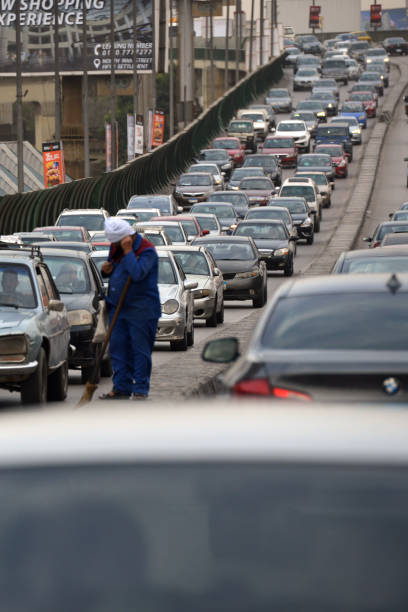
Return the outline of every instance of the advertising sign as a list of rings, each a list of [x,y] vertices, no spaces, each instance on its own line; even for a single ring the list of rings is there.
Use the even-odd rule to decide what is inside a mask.
[[[0,0],[0,76],[15,75],[16,49],[15,25],[16,19],[16,3],[20,2],[20,15],[22,50],[22,75],[54,74],[55,70],[54,63],[54,2],[57,2],[58,10],[59,40],[59,61],[61,74],[81,74],[83,65],[83,2],[85,1],[87,28],[87,67],[90,74],[106,73],[110,71],[112,58],[110,39],[111,26],[110,15],[110,0],[5,0]],[[128,73],[133,71],[134,52],[133,45],[133,11],[132,0],[114,0],[114,25],[115,35],[114,56],[115,70],[119,73]],[[137,20],[136,68],[140,73],[147,73],[152,71],[152,40],[153,0],[135,0]]]
[[[105,124],[105,140],[106,162],[106,172],[111,172],[112,170],[112,133],[111,124],[109,124],[111,123]]]
[[[55,186],[65,182],[65,174],[63,152],[62,143],[58,141],[44,143],[42,144],[44,179],[45,188]]]
[[[161,111],[157,111],[153,114],[152,137],[151,144],[151,148],[159,146],[163,144],[164,138],[164,115]]]
[[[143,115],[136,115],[135,134],[135,155],[142,155],[144,151],[144,134]]]
[[[127,117],[127,157],[128,161],[134,160],[135,150],[135,118],[133,114],[128,114]]]
[[[309,17],[309,28],[319,28],[320,26],[320,18],[321,6],[319,6],[313,5],[315,6],[310,6]]]
[[[371,4],[370,7],[370,25],[373,26],[380,27],[382,22],[382,5],[380,4]]]

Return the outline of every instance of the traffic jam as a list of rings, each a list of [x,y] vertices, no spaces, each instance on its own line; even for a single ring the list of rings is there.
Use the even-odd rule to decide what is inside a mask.
[[[201,358],[207,362],[234,364],[223,376],[224,391],[235,396],[247,395],[307,401],[333,399],[342,389],[342,397],[405,400],[408,392],[403,356],[404,342],[400,332],[407,289],[403,276],[408,254],[408,202],[366,236],[366,249],[343,253],[329,277],[301,277],[307,263],[318,255],[313,248],[324,249],[349,195],[367,137],[376,121],[390,81],[390,56],[392,44],[380,46],[351,34],[342,34],[321,44],[313,34],[286,39],[284,79],[253,104],[238,111],[223,132],[204,149],[165,194],[133,195],[116,216],[129,224],[155,247],[158,255],[158,283],[162,313],[156,330],[155,351],[188,351],[194,345],[195,331],[222,326],[237,304],[248,309],[265,309],[245,355],[241,355],[237,338],[213,338],[205,347]],[[20,394],[23,404],[65,400],[73,370],[79,372],[81,385],[88,381],[96,363],[100,364],[97,380],[112,377],[112,364],[97,329],[109,283],[100,272],[109,255],[110,243],[105,233],[106,209],[65,209],[55,220],[55,225],[2,237],[1,267],[1,307],[7,333],[0,337],[14,364],[0,373],[0,388]],[[388,325],[381,334],[377,322],[386,319]],[[40,342],[45,334],[47,349]]]

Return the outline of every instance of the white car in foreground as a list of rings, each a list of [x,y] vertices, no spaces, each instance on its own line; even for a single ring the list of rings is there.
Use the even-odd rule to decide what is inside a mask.
[[[311,138],[310,133],[304,121],[296,120],[286,120],[279,122],[275,132],[275,136],[280,137],[289,137],[293,138],[297,147],[301,152],[308,153],[310,150],[310,140]]]

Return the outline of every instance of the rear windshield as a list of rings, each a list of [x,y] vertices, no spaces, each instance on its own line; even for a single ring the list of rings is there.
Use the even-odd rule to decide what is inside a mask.
[[[239,224],[235,231],[235,235],[239,235],[252,237],[255,240],[260,239],[279,240],[283,240],[287,239],[287,233],[285,227],[282,225],[274,225],[261,222],[256,223],[249,223]]]
[[[315,193],[313,187],[308,185],[287,185],[282,187],[281,191],[281,195],[290,197],[291,196],[300,196],[305,198],[309,202],[315,202]]]
[[[264,347],[275,349],[375,350],[408,351],[408,318],[406,314],[406,293],[398,293],[393,295],[388,291],[380,294],[368,293],[338,294],[290,297],[280,300],[266,323],[261,342]]]
[[[408,257],[404,256],[399,257],[374,257],[360,258],[356,260],[345,260],[342,270],[342,273],[398,273],[396,272],[404,273],[408,272]]]
[[[298,167],[313,167],[317,166],[330,167],[331,163],[330,157],[327,155],[315,155],[312,157],[304,157],[298,160]]]
[[[158,208],[162,212],[171,213],[170,200],[167,198],[156,197],[146,196],[133,196],[130,200],[128,204],[128,208]]]
[[[293,140],[289,138],[267,138],[264,143],[264,148],[268,149],[269,148],[292,148],[295,146]]]
[[[174,270],[173,265],[169,259],[163,257],[159,257],[158,264],[158,284],[177,284],[177,278]]]
[[[322,68],[325,69],[346,69],[346,64],[344,60],[342,59],[333,60],[335,59],[330,59],[325,61],[324,60]]]
[[[281,206],[287,208],[291,214],[299,214],[307,212],[306,204],[303,202],[288,200],[279,197],[270,201],[270,206]]]
[[[252,122],[238,121],[234,121],[229,124],[228,130],[231,132],[238,132],[236,133],[252,131],[253,130],[253,126]]]
[[[332,138],[333,137],[340,137],[344,136],[348,137],[348,128],[341,126],[332,126],[328,127],[317,127],[317,138],[322,137]]]
[[[89,231],[104,230],[104,221],[105,219],[103,215],[95,214],[75,214],[73,215],[63,215],[58,219],[57,226],[70,226],[74,225],[84,227]]]
[[[185,274],[203,275],[208,276],[210,272],[206,258],[202,252],[194,251],[189,252],[185,251],[173,251],[174,256],[181,266]]]

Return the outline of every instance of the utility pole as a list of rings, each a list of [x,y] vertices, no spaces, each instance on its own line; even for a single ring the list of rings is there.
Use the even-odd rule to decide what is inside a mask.
[[[170,14],[170,37],[169,44],[170,50],[169,73],[169,92],[170,96],[169,107],[169,129],[170,139],[174,134],[174,69],[173,46],[173,0],[169,0]]]
[[[236,0],[236,34],[235,38],[236,50],[235,49],[236,57],[235,82],[237,83],[239,80],[239,62],[240,58],[241,38],[241,0]]]
[[[224,88],[226,92],[229,87],[229,71],[228,73],[229,67],[229,21],[230,5],[229,0],[227,0],[227,6],[226,25],[225,48],[225,60],[224,83]]]
[[[264,62],[263,61],[263,49],[264,27],[264,0],[260,0],[260,58],[259,65],[262,66]]]
[[[252,70],[253,48],[253,37],[254,15],[254,0],[251,0],[251,11],[250,32],[250,36],[249,57],[249,71],[251,74]]]
[[[82,59],[83,65],[82,88],[82,107],[83,129],[83,143],[84,165],[84,176],[85,178],[90,176],[90,165],[89,142],[89,127],[88,104],[88,68],[87,45],[87,12],[85,0],[83,0],[83,6],[82,10],[83,14],[82,45]]]
[[[16,0],[16,82],[16,109],[17,131],[17,188],[19,193],[24,193],[24,163],[23,140],[24,136],[23,131],[22,100],[22,83],[21,46],[21,30],[20,15],[21,9],[20,4],[20,0]]]
[[[137,62],[137,21],[136,4],[136,0],[133,0],[132,5],[133,44],[133,110],[134,120],[136,120],[136,116],[138,111],[138,85]]]
[[[61,138],[61,93],[60,89],[61,85],[60,80],[59,53],[59,32],[58,9],[58,5],[57,0],[54,0],[54,55],[55,77],[55,139],[60,142]]]
[[[213,36],[213,5],[212,0],[210,0],[210,104],[214,103],[214,57]]]
[[[156,4],[155,0],[152,0],[153,19],[152,36],[152,61],[151,84],[151,103],[153,114],[156,110]]]
[[[111,146],[112,170],[116,169],[116,151],[117,147],[116,136],[116,91],[115,68],[115,30],[114,7],[114,0],[110,0],[110,26],[111,64],[110,87],[110,101],[111,123]]]

